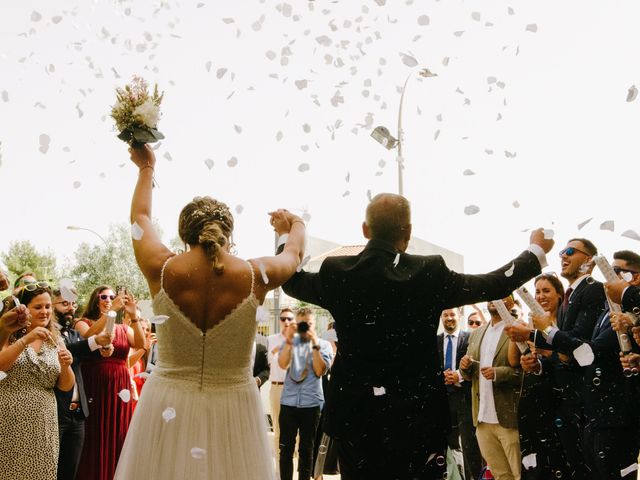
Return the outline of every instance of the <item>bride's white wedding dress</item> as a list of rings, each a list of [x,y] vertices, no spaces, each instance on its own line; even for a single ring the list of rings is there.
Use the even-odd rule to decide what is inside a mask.
[[[256,331],[256,312],[258,302],[253,292],[254,272],[250,264],[252,279],[251,293],[220,322],[204,333],[193,324],[165,292],[163,285],[165,263],[161,277],[161,289],[153,299],[153,308],[156,315],[168,315],[168,320],[157,326],[158,346],[158,361],[152,374],[146,382],[134,414],[119,461],[115,478],[122,480],[135,480],[145,478],[173,480],[273,480],[275,475],[265,419],[258,389],[251,371],[251,354]]]

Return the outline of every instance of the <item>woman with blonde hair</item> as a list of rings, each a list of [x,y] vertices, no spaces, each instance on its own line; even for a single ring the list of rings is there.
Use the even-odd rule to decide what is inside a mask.
[[[158,357],[154,372],[147,381],[134,415],[116,474],[116,479],[149,478],[165,479],[270,480],[275,479],[273,460],[267,436],[266,421],[251,369],[251,355],[257,326],[256,311],[268,292],[284,283],[295,271],[303,255],[304,221],[284,210],[271,213],[271,223],[281,231],[289,232],[283,252],[275,257],[264,257],[247,261],[237,258],[230,252],[234,223],[233,216],[225,204],[209,197],[198,197],[184,207],[179,218],[178,233],[187,246],[187,252],[175,255],[161,242],[152,225],[152,190],[155,156],[148,146],[130,149],[132,160],[140,170],[132,201],[131,212],[132,231],[137,231],[133,243],[136,259],[149,285],[157,318]]]

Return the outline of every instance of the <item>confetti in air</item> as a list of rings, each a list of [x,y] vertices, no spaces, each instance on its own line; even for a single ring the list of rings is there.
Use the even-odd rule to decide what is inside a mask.
[[[162,413],[162,417],[165,422],[168,423],[172,420],[176,418],[176,412],[174,408],[172,407],[167,407]]]
[[[132,239],[138,241],[142,239],[144,232],[144,231],[137,222],[134,222],[131,226],[131,233]]]
[[[169,318],[169,316],[165,315],[154,315],[149,319],[150,323],[158,325],[160,325],[166,322]]]
[[[511,267],[507,270],[506,270],[504,274],[506,277],[510,277],[513,275],[515,267],[515,263],[512,263]]]
[[[131,399],[131,393],[129,389],[122,389],[118,394],[118,395],[123,402],[128,403]]]

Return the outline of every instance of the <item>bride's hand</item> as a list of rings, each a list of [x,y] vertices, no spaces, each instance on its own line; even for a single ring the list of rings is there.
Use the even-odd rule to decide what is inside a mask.
[[[288,234],[291,228],[291,225],[287,218],[286,211],[281,209],[273,212],[269,212],[270,217],[270,223],[273,227],[275,232],[279,235]]]
[[[155,155],[152,149],[146,144],[138,146],[128,148],[131,158],[132,162],[140,169],[148,166],[154,168],[156,161]]]

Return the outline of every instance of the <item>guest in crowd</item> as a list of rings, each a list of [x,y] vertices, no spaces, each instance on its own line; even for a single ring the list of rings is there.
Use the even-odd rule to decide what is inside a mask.
[[[142,328],[145,338],[143,348],[134,350],[131,351],[128,361],[128,363],[136,391],[136,398],[138,398],[141,393],[145,382],[148,375],[147,370],[152,348],[157,343],[156,335],[151,330],[151,323],[146,319],[140,317],[139,322]],[[137,312],[140,316],[140,311]]]
[[[476,434],[481,453],[489,466],[494,477],[498,480],[516,480],[520,478],[521,460],[518,430],[518,399],[522,376],[522,371],[509,365],[508,358],[509,340],[504,331],[505,322],[501,318],[492,302],[487,305],[490,316],[488,324],[474,331],[470,336],[467,354],[460,360],[460,370],[466,381],[472,381],[472,403],[473,421],[476,428]],[[511,309],[514,303],[511,296],[503,300],[507,309]]]
[[[18,276],[14,282],[13,295],[17,295],[24,286],[28,284],[34,284],[37,282],[35,273],[31,272],[25,272]]]
[[[53,324],[51,290],[46,282],[37,282],[26,285],[16,293],[18,301],[28,309],[30,325],[14,330],[0,352],[0,371],[7,375],[0,383],[0,430],[2,437],[0,444],[1,478],[12,479],[56,480],[59,446],[58,427],[54,386],[63,391],[72,390],[75,380],[71,366],[72,356],[62,343],[58,343],[59,335]],[[14,307],[14,299],[10,297],[3,302],[3,314]]]
[[[321,378],[328,370],[332,363],[333,351],[330,343],[319,338],[315,331],[315,314],[310,308],[304,307],[296,312],[297,335],[291,328],[287,329],[286,338],[281,348],[278,360],[280,367],[286,370],[285,385],[282,393],[279,419],[280,429],[280,480],[293,480],[293,456],[297,435],[300,434],[298,464],[298,480],[307,480],[311,479],[314,443],[324,399]]]
[[[107,320],[107,312],[124,309],[130,316],[132,328],[121,324],[115,326],[111,345],[102,349],[83,361],[82,372],[91,415],[86,419],[86,433],[85,442],[77,475],[77,480],[112,480],[133,411],[131,383],[127,362],[130,348],[144,348],[144,335],[137,314],[136,302],[132,296],[124,294],[116,297],[111,287],[104,285],[96,288],[90,295],[84,317],[76,323],[76,330],[85,338],[104,331]]]
[[[558,432],[562,425],[555,422],[558,399],[554,392],[553,368],[542,373],[538,355],[547,358],[559,355],[551,350],[536,348],[533,342],[528,342],[528,349],[522,354],[516,343],[511,342],[509,346],[509,361],[512,367],[516,368],[521,366],[527,374],[524,379],[518,411],[518,426],[520,438],[520,448],[524,468],[522,474],[523,480],[531,480],[559,478],[571,478],[571,469],[565,459]],[[548,314],[549,323],[557,326],[557,314],[564,297],[564,288],[558,277],[552,273],[545,273],[535,278],[535,299]]]
[[[444,374],[451,422],[451,431],[447,437],[448,447],[452,450],[459,451],[462,455],[464,466],[464,478],[476,480],[479,476],[482,468],[482,460],[475,434],[472,417],[471,382],[465,382],[458,368],[462,357],[467,353],[469,332],[462,331],[459,327],[461,312],[460,308],[442,310],[441,321],[445,333],[438,334],[437,343],[438,352]]]
[[[0,291],[3,291],[8,289],[10,285],[10,282],[8,276],[4,271],[0,270]]]
[[[256,333],[256,337],[254,343],[254,351],[252,356],[253,360],[252,364],[253,374],[255,381],[259,389],[268,380],[270,373],[270,369],[268,357],[268,339],[259,333]]]
[[[482,326],[487,322],[482,311],[476,304],[470,306],[474,311],[470,313],[467,317],[467,330],[474,330]]]
[[[85,420],[89,413],[89,406],[86,397],[81,369],[82,359],[88,357],[93,352],[111,343],[111,336],[104,331],[85,340],[73,328],[75,321],[74,315],[77,307],[77,302],[67,300],[62,297],[60,290],[53,290],[53,309],[62,340],[73,357],[72,367],[76,381],[72,390],[66,391],[55,388],[57,406],[60,449],[59,454],[57,480],[74,480],[77,470],[84,442],[85,430]]]
[[[280,402],[285,380],[286,370],[281,368],[278,363],[278,358],[281,346],[286,340],[286,336],[289,329],[294,334],[296,330],[295,315],[291,308],[286,307],[280,310],[279,318],[280,332],[267,337],[268,345],[268,354],[270,369],[270,373],[269,377],[270,385],[269,397],[271,414],[272,425],[274,436],[274,451],[276,463],[276,473],[279,473],[279,468],[280,442],[279,437],[280,431],[279,424]]]

